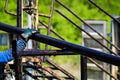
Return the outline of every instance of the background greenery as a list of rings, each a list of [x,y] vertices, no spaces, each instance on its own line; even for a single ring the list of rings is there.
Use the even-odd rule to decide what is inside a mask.
[[[94,6],[87,0],[61,0],[62,2],[78,15],[84,20],[89,20],[87,19],[94,20],[106,20],[108,23],[107,29],[107,33],[110,33],[110,28],[111,18],[104,14],[104,13]],[[82,44],[81,37],[82,39],[81,31],[79,30],[73,25],[64,18],[54,11],[52,21],[52,28],[66,39],[67,41],[72,42],[76,44]],[[103,8],[109,13],[112,15],[113,15],[119,16],[120,14],[120,10],[119,12],[120,4],[119,6],[120,0],[94,0],[95,2]],[[0,22],[2,22],[16,26],[16,17],[5,13],[4,10],[5,0],[1,0],[0,3]],[[39,13],[45,14],[49,15],[50,11],[50,6],[51,0],[40,0],[39,3]],[[81,26],[82,26],[82,22],[77,19],[71,14],[62,7],[56,2],[55,3],[55,8],[59,9],[62,12],[68,17],[74,21],[77,24]],[[68,57],[69,58],[69,62],[73,61],[75,65],[76,63],[77,65],[79,58],[79,56],[65,56],[63,59],[61,55],[60,57],[54,57],[59,60],[56,60],[61,63],[63,62],[67,62]],[[10,11],[15,13],[16,11],[16,0],[9,0],[8,9]],[[25,12],[23,17],[24,19],[24,26],[26,26],[27,21],[26,23],[27,17]],[[46,24],[48,23],[48,19],[41,17],[39,17],[39,19],[46,22]],[[52,36],[57,38],[56,36],[52,34]],[[44,31],[42,32],[46,34]],[[41,25],[40,23],[39,25]],[[58,59],[59,58],[61,59]]]

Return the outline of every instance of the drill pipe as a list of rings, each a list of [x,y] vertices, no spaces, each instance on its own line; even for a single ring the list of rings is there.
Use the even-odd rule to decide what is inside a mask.
[[[29,38],[46,44],[60,48],[69,50],[78,54],[79,54],[93,58],[97,59],[98,60],[112,64],[118,66],[120,66],[120,56],[118,56],[108,53],[100,51],[98,51],[93,49],[87,48],[89,47],[82,46],[75,44],[62,40],[58,39],[48,36],[40,34],[37,34],[33,35]],[[2,30],[10,33],[19,35],[25,31],[24,29],[18,28],[7,24],[3,23],[0,22],[0,30]]]

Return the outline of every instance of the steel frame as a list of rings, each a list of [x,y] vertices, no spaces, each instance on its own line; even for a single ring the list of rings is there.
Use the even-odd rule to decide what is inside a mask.
[[[16,48],[13,47],[13,54],[15,54],[17,55],[14,55],[15,59],[15,64],[17,64],[16,69],[15,67],[16,73],[20,75],[16,75],[16,80],[21,80],[22,74],[21,76],[22,71],[22,67],[21,58],[23,56],[39,56],[48,55],[46,56],[55,55],[82,55],[90,57],[90,58],[87,58],[102,70],[106,72],[108,74],[113,78],[116,80],[118,80],[108,72],[102,68],[92,59],[91,58],[93,58],[112,64],[118,66],[120,66],[119,61],[120,63],[120,57],[115,53],[98,41],[92,36],[88,33],[86,32],[88,35],[96,41],[113,54],[109,54],[107,53],[94,50],[87,48],[83,46],[78,45],[64,41],[64,40],[65,39],[53,30],[50,27],[51,23],[52,15],[53,10],[54,10],[69,21],[71,23],[77,27],[81,30],[85,32],[85,30],[84,30],[75,23],[70,19],[62,13],[57,9],[52,9],[54,8],[54,0],[53,0],[52,0],[51,11],[50,15],[49,16],[42,14],[40,14],[38,13],[39,16],[41,16],[49,18],[49,22],[48,25],[43,22],[39,20],[39,24],[40,23],[45,26],[48,30],[48,36],[52,32],[62,39],[64,39],[63,40],[59,40],[45,35],[40,34],[36,34],[30,38],[40,42],[54,46],[60,48],[70,50],[67,52],[60,52],[54,51],[52,52],[48,51],[48,52],[36,50],[19,52],[16,51]],[[95,30],[81,18],[77,15],[65,5],[61,2],[59,0],[55,0],[57,2],[71,13],[77,18],[84,23],[93,30],[104,39],[110,44],[118,50],[120,50],[119,47],[113,44],[103,36]],[[15,26],[7,25],[9,24],[0,23],[0,29],[7,32],[14,34],[20,35],[25,30],[18,28],[12,28]],[[22,26],[22,0],[17,0],[17,22],[17,26],[20,27]],[[82,76],[84,76],[80,79],[85,80],[87,80],[86,65],[86,59],[80,59],[83,60],[81,65],[83,65],[82,68],[83,72]],[[94,2],[91,0],[89,0],[89,1],[103,12],[107,15],[113,19],[118,23],[120,23],[120,21],[117,19],[113,17],[107,12],[99,6]],[[8,0],[6,0],[6,3],[5,10],[8,14],[15,15],[16,15],[12,13],[7,10],[7,5]],[[14,47],[16,44],[14,41],[13,43]],[[33,52],[33,51],[37,53],[35,55]],[[19,56],[18,53],[21,53]],[[23,54],[23,53],[27,53],[28,54]],[[26,9],[28,8],[24,8],[24,10]],[[36,14],[37,16],[37,13],[33,13]],[[5,29],[8,28],[7,30]],[[61,80],[63,80],[62,78]],[[73,52],[70,52],[71,51]],[[73,53],[74,52],[76,53]]]

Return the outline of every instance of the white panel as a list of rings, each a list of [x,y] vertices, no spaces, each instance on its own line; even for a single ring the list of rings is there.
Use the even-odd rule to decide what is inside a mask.
[[[105,80],[106,79],[105,76],[104,72],[97,68],[97,66],[96,66],[88,60],[87,63],[88,61],[87,65],[88,67],[87,73],[88,71],[88,80]],[[83,39],[82,43],[83,41],[83,46],[87,46],[87,47],[101,51],[104,51],[104,48],[97,42],[93,39],[91,39],[91,37],[85,33],[83,31],[82,34],[82,41]],[[94,21],[90,20],[85,21],[93,27],[91,28],[93,28],[98,32],[105,37],[107,36],[106,31],[106,25],[107,27],[106,21],[96,21],[92,20]],[[87,26],[83,24],[82,28],[95,38],[103,44],[107,46],[106,41],[101,38],[97,33],[92,30]],[[105,67],[103,63],[103,62],[96,60],[95,61],[99,64],[100,64],[101,67]]]

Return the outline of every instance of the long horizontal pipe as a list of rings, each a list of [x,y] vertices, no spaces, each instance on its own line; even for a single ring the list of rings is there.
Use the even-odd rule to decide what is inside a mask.
[[[36,34],[33,36],[31,36],[31,39],[41,42],[47,44],[60,48],[69,50],[74,52],[78,54],[79,54],[93,58],[98,59],[98,60],[106,62],[117,66],[120,66],[120,57],[118,56],[117,56],[107,53],[95,50],[82,46],[75,44],[62,40],[56,39],[57,38],[52,38],[52,37],[40,34]],[[0,30],[2,30],[13,34],[17,34],[19,35],[24,32],[24,29],[18,28],[7,24],[3,23],[0,22]]]
[[[47,55],[45,56],[50,56],[55,55],[53,56],[60,55],[79,55],[69,51],[59,51],[49,50],[51,51],[44,50],[32,49],[28,49],[30,50],[21,51],[17,53],[21,56],[42,56]]]

